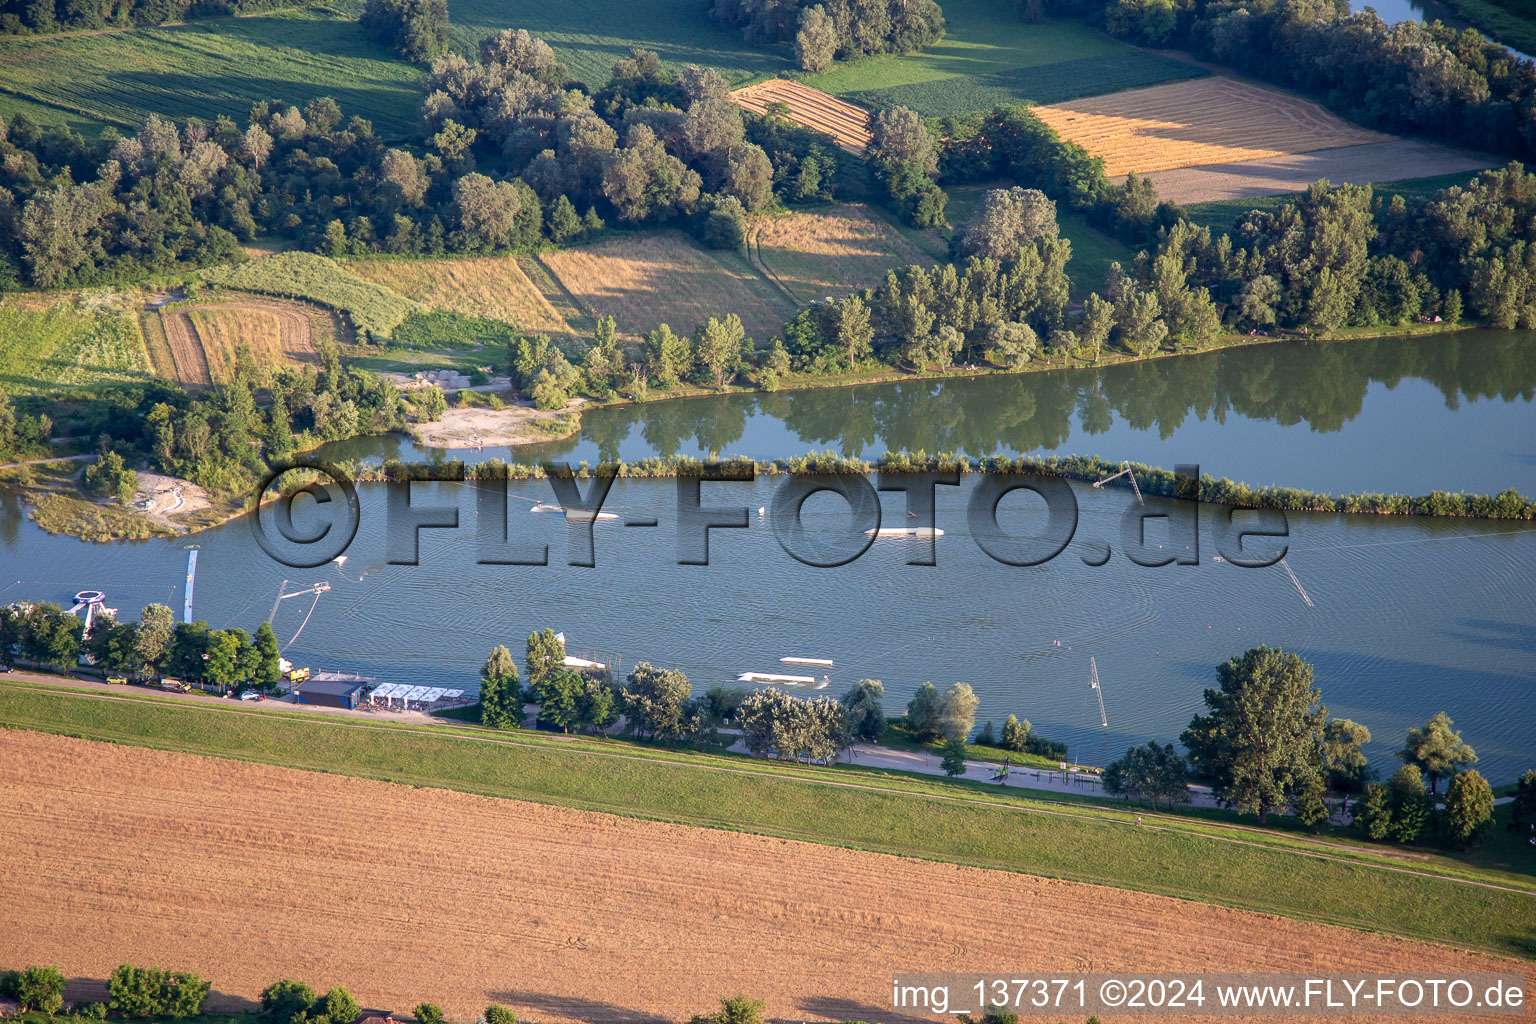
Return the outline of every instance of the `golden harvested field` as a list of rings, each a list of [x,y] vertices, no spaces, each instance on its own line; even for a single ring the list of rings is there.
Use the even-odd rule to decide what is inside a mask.
[[[871,140],[868,111],[816,89],[786,79],[772,79],[734,91],[730,97],[743,108],[760,114],[765,113],[769,103],[782,102],[789,108],[789,118],[798,124],[830,136],[843,148],[861,156]]]
[[[621,333],[638,336],[665,322],[678,334],[689,333],[710,316],[721,318],[732,312],[741,318],[749,336],[760,344],[781,332],[784,322],[795,313],[793,302],[732,252],[707,252],[682,232],[668,231],[645,235],[635,235],[594,245],[549,252],[538,257],[558,281],[593,316],[613,315]]]
[[[206,362],[207,373],[215,381],[224,382],[233,379],[237,348],[242,343],[249,346],[258,366],[317,364],[319,360],[313,337],[316,318],[329,318],[329,314],[300,304],[271,299],[251,297],[237,302],[221,302],[194,306],[167,315],[186,319],[192,327]]]
[[[881,283],[888,269],[915,263],[931,265],[934,261],[884,221],[872,216],[862,206],[846,205],[755,219],[749,233],[749,247],[765,272],[791,291],[801,304],[838,296]]]
[[[1217,75],[1183,82],[1036,107],[1033,111],[1063,137],[1104,158],[1106,174],[1111,178],[1175,168],[1266,159],[1296,153],[1386,141],[1394,138],[1347,123],[1310,100]]]
[[[526,332],[565,335],[573,333],[571,327],[528,278],[514,256],[428,260],[362,260],[348,263],[348,269],[361,278],[385,286],[436,310],[503,321]]]
[[[404,1010],[428,998],[462,1021],[494,999],[540,1022],[678,1021],[711,1009],[719,995],[742,991],[766,999],[768,1019],[902,1021],[888,1009],[890,974],[899,971],[1317,971],[1363,973],[1522,971],[1528,965],[1399,939],[1118,890],[789,841],[14,730],[0,730],[0,845],[14,869],[0,872],[0,898],[13,925],[0,932],[0,964],[54,963],[75,983],[69,998],[100,998],[102,980],[123,960],[195,971],[211,981],[220,1006],[251,999],[278,977],[347,987],[363,1005]]]

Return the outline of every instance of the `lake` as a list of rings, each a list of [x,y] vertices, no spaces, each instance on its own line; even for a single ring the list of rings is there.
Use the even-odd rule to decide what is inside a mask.
[[[1223,660],[1264,642],[1298,652],[1314,664],[1328,710],[1371,727],[1373,764],[1390,773],[1404,730],[1443,709],[1453,717],[1493,782],[1509,782],[1536,762],[1536,707],[1530,699],[1536,630],[1536,524],[1292,514],[1287,562],[1314,603],[1309,607],[1283,571],[1212,562],[1223,509],[1203,510],[1200,565],[1142,568],[1124,557],[1122,523],[1135,501],[1124,487],[1073,485],[1081,517],[1071,545],[1051,563],[1029,568],[1001,564],[979,549],[966,518],[974,475],[938,491],[937,566],[906,565],[918,540],[883,537],[847,566],[814,569],[795,560],[777,542],[770,507],[783,478],[703,485],[704,504],[750,508],[749,528],[712,532],[710,566],[678,565],[676,481],[618,480],[605,507],[627,519],[655,517],[655,529],[596,524],[594,568],[569,567],[563,518],[525,513],[531,501],[554,499],[547,482],[512,484],[511,531],[550,544],[550,566],[478,565],[476,493],[458,485],[416,486],[414,504],[459,506],[461,528],[421,532],[420,565],[388,565],[383,487],[362,486],[362,523],[343,568],[290,569],[265,556],[245,519],[198,536],[197,617],[254,631],[283,587],[330,581],[330,593],[283,602],[274,626],[296,664],[361,672],[391,682],[471,686],[489,647],[504,642],[521,658],[523,637],[545,626],[566,632],[572,653],[681,668],[700,690],[746,671],[779,672],[781,656],[834,658],[829,695],[864,677],[883,679],[893,714],[922,682],[969,681],[981,699],[979,722],[1020,714],[1083,760],[1102,762],[1147,739],[1176,740]],[[542,455],[573,458],[719,450],[771,457],[823,446],[867,457],[887,448],[1087,452],[1159,463],[1196,462],[1217,475],[1322,489],[1536,488],[1536,342],[1530,334],[1467,333],[1439,338],[1256,348],[1107,369],[666,402],[593,411],[578,438],[544,447]],[[101,589],[127,615],[153,600],[181,607],[188,539],[103,545],[47,536],[25,521],[14,493],[0,493],[0,598],[66,599],[78,589]],[[842,501],[823,493],[805,503],[807,536],[829,543],[861,540]],[[998,520],[1012,534],[1039,532],[1041,502],[1022,493],[1004,498]],[[412,455],[410,444],[394,437],[332,446],[327,455]],[[1089,656],[1098,662],[1108,727],[1087,684]],[[882,495],[886,526],[905,522],[901,494]],[[1154,521],[1149,544],[1183,545]],[[1114,549],[1107,565],[1089,566],[1100,542]]]

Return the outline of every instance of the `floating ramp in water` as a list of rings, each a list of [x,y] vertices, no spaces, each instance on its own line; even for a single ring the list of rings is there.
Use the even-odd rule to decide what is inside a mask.
[[[744,672],[737,676],[739,682],[802,686],[818,689],[825,689],[828,685],[828,680],[824,678],[818,681],[814,676],[808,676],[753,672]]]
[[[882,528],[863,531],[867,536],[886,537],[938,537],[944,535],[944,530],[930,527],[880,527]]]
[[[832,667],[834,663],[833,659],[826,659],[788,656],[778,659],[785,664],[810,665],[822,667]]]
[[[532,513],[547,512],[563,512],[568,520],[589,520],[594,518],[594,514],[589,510],[567,509],[557,505],[536,505],[529,509]],[[618,514],[600,511],[595,514],[595,519],[606,521],[619,519]]]

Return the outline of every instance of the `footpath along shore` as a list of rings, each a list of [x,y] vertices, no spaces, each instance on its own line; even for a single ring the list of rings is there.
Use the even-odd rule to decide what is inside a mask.
[[[130,695],[146,690],[165,698],[223,707],[238,704],[242,711],[301,712],[375,721],[391,721],[417,725],[474,725],[417,711],[383,711],[297,704],[290,693],[257,701],[241,701],[198,691],[184,692],[162,691],[151,687],[107,685],[98,679],[73,675],[64,676],[12,670],[0,679],[87,691],[94,695],[109,696],[119,689]],[[1111,802],[1117,798],[1104,793],[1096,770],[1056,771],[1030,766],[1011,766],[1005,778],[996,778],[1003,765],[994,762],[966,760],[964,773],[955,778],[1008,788],[1092,797]],[[899,749],[872,743],[856,743],[842,752],[837,763],[947,778],[940,754]],[[1189,807],[1226,809],[1207,785],[1189,784]],[[737,736],[730,745],[720,748],[721,752],[752,758],[738,729],[723,729],[721,734]],[[539,709],[535,704],[525,704],[525,729],[533,732]],[[1343,806],[1331,818],[1336,825],[1348,825],[1352,820]],[[1499,806],[1513,801],[1513,796],[1500,796],[1493,802]],[[621,730],[625,720],[621,717],[614,727]]]

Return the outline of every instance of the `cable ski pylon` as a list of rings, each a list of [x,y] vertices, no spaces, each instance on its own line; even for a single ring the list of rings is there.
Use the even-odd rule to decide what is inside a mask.
[[[314,601],[300,626],[293,636],[280,650],[285,651],[297,640],[310,619],[318,603],[320,596],[331,589],[331,584],[323,581],[289,593],[286,588],[289,581],[285,579],[281,585],[267,620],[269,624],[274,622],[281,600],[314,594]]]
[[[1145,502],[1140,492],[1129,462],[1124,460],[1120,464],[1121,468],[1118,472],[1092,483],[1093,488],[1097,489],[1121,476],[1126,476],[1139,504],[1144,506]]]

